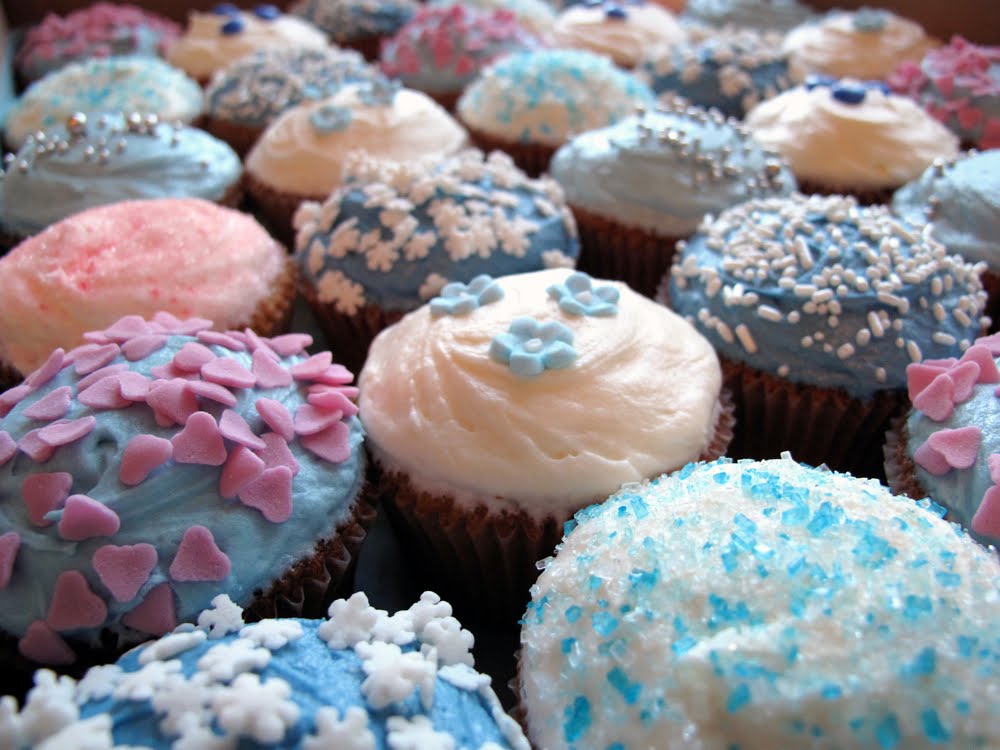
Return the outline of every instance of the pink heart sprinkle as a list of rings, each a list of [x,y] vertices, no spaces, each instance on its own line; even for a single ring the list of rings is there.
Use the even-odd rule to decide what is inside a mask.
[[[43,463],[49,459],[54,452],[54,448],[43,441],[40,436],[41,429],[37,429],[27,432],[18,442],[18,449],[34,461],[38,463]]]
[[[99,626],[104,623],[107,617],[107,608],[102,599],[93,593],[83,575],[79,571],[71,570],[60,574],[56,580],[46,619],[47,624],[55,630],[60,631]]]
[[[105,345],[113,342],[100,331],[90,331],[83,334],[83,339],[88,342],[100,345]],[[77,350],[82,347],[78,347],[67,353],[67,358],[71,363]]]
[[[58,420],[38,430],[38,437],[44,443],[53,448],[72,443],[84,437],[94,430],[97,419],[93,416],[86,416],[73,420]]]
[[[157,636],[162,635],[174,629],[177,625],[175,608],[172,589],[168,583],[162,583],[151,590],[140,604],[123,616],[121,622],[126,626],[139,631]]]
[[[290,369],[293,378],[297,380],[314,380],[321,376],[332,363],[332,353],[328,351],[324,351],[314,355],[302,362],[293,365]]]
[[[112,545],[104,545],[95,551],[91,563],[102,583],[111,593],[117,602],[126,602],[132,600],[146,582],[158,559],[156,548],[146,542],[133,545],[120,546]]]
[[[181,335],[195,335],[200,332],[211,328],[213,324],[212,321],[198,318],[192,318],[181,320],[167,312],[159,312],[154,315],[153,320],[155,327],[165,333]]]
[[[961,469],[969,468],[975,463],[982,437],[980,428],[973,426],[954,429],[943,429],[931,434],[925,444],[928,445],[944,458],[952,468]]]
[[[931,384],[938,375],[947,371],[944,367],[926,365],[926,363],[912,363],[907,365],[905,370],[907,383],[908,395],[911,402],[926,388]]]
[[[185,380],[196,380],[200,379],[200,374],[181,371],[175,367],[172,362],[164,365],[160,365],[150,368],[150,373],[154,378],[166,380],[182,379]]]
[[[61,537],[70,541],[80,541],[90,538],[115,535],[120,527],[120,520],[117,513],[103,504],[85,495],[78,494],[67,497],[58,526],[58,530]]]
[[[95,344],[85,345],[74,350],[73,361],[76,373],[80,375],[88,374],[111,363],[120,352],[119,345],[112,343],[103,345]]]
[[[1000,453],[993,453],[987,457],[987,463],[991,479],[992,482],[1000,484]]]
[[[37,389],[24,383],[0,394],[0,417],[4,417],[24,398]]]
[[[188,389],[195,394],[226,406],[234,406],[237,402],[235,395],[229,390],[223,386],[217,384],[199,380],[193,380],[188,383]]]
[[[945,369],[949,369],[958,363],[957,359],[953,357],[947,357],[949,358],[933,359],[929,359],[923,360],[923,364],[935,367],[940,367]]]
[[[273,353],[266,341],[260,337],[250,328],[246,328],[243,332],[245,342],[250,352],[255,352],[259,350],[264,350],[266,353],[273,354]]]
[[[927,442],[925,442],[914,451],[913,460],[931,474],[935,476],[941,476],[950,471],[951,467],[946,459]]]
[[[113,375],[128,373],[128,365],[121,363],[118,364],[110,365],[95,371],[80,379],[77,383],[77,393],[82,392],[106,377]]]
[[[198,340],[206,344],[217,345],[235,351],[244,351],[246,348],[242,342],[232,336],[216,331],[204,330],[197,333]]]
[[[210,413],[198,411],[191,415],[183,429],[171,438],[174,460],[179,463],[221,466],[226,460],[226,449],[218,425]]]
[[[205,380],[229,387],[240,388],[252,388],[256,382],[256,378],[253,373],[234,359],[224,358],[218,358],[206,364],[201,369],[201,375]]]
[[[166,336],[158,334],[147,334],[128,340],[121,345],[122,352],[125,358],[129,361],[138,361],[144,359],[165,346],[168,340]]]
[[[300,406],[296,411],[294,421],[295,431],[300,435],[313,435],[322,431],[339,421],[343,415],[341,411],[337,410],[333,411],[317,407],[308,403]]]
[[[979,506],[971,521],[971,527],[973,531],[980,535],[994,539],[1000,538],[1000,486],[994,485],[987,489]]]
[[[246,347],[248,343],[248,339],[244,332],[236,330],[229,330],[222,332],[226,335],[236,340]]]
[[[313,343],[313,337],[307,334],[295,333],[281,335],[269,339],[269,344],[272,350],[282,357],[287,357],[296,355],[300,353]]]
[[[291,373],[264,351],[259,350],[253,353],[252,362],[252,370],[257,380],[258,388],[266,389],[289,386],[293,381]]]
[[[12,575],[13,567],[21,542],[20,535],[14,531],[10,531],[0,536],[0,590],[3,590],[8,585]]]
[[[987,347],[977,344],[969,348],[963,355],[960,362],[972,361],[978,363],[980,370],[979,378],[976,383],[995,383],[1000,382],[1000,371],[997,367],[994,359]]]
[[[22,498],[27,510],[28,517],[34,525],[44,527],[50,525],[55,522],[45,518],[46,514],[59,508],[69,495],[73,479],[71,474],[64,472],[35,473],[26,477],[22,483],[21,490]]]
[[[95,409],[107,410],[120,409],[128,406],[132,403],[121,396],[119,380],[117,375],[110,375],[92,385],[84,391],[78,394],[78,400],[83,404]]]
[[[72,399],[72,389],[66,385],[54,390],[25,409],[23,413],[26,418],[49,421],[61,418],[69,411]]]
[[[150,324],[151,329],[164,333],[177,333],[182,322],[177,317],[170,313],[165,311],[159,311],[154,314]]]
[[[260,476],[265,471],[265,464],[263,460],[244,446],[238,445],[230,453],[224,465],[220,476],[219,493],[224,499],[233,499],[246,484]]]
[[[337,410],[342,412],[344,416],[353,416],[358,413],[358,408],[354,402],[339,388],[335,388],[322,386],[322,390],[311,391],[306,398],[309,404],[331,410]]]
[[[347,459],[350,454],[349,429],[345,423],[337,422],[325,430],[312,435],[303,436],[299,439],[303,446],[318,456],[332,463],[339,463]]]
[[[122,454],[119,472],[119,480],[127,486],[134,486],[143,482],[153,470],[164,464],[173,456],[173,444],[167,439],[147,434],[140,434],[132,438],[126,446]]]
[[[219,549],[210,530],[203,526],[195,525],[188,528],[185,532],[169,569],[170,577],[177,581],[220,581],[230,574],[231,565],[229,557]]]
[[[946,373],[941,373],[913,399],[913,406],[932,420],[940,422],[951,416],[954,406],[954,383]]]
[[[152,381],[140,373],[130,371],[119,375],[119,384],[121,397],[128,401],[133,402],[145,402],[148,396],[152,383]]]
[[[1000,355],[1000,333],[996,333],[986,336],[977,338],[974,343],[976,345],[981,345],[987,348],[991,355],[995,356]]]
[[[297,475],[299,471],[299,464],[290,450],[286,441],[278,434],[272,432],[262,434],[261,437],[266,446],[264,450],[254,452],[264,461],[266,469],[278,466],[285,466],[291,471],[293,476]]]
[[[17,444],[7,431],[0,431],[0,466],[4,465],[17,453]]]
[[[354,378],[353,374],[341,364],[333,364],[314,378],[315,382],[333,386],[345,385],[352,382]]]
[[[257,411],[267,426],[287,441],[294,439],[294,421],[288,409],[279,401],[262,397],[257,399],[255,404]]]
[[[65,665],[72,664],[76,658],[75,654],[61,637],[42,620],[37,620],[30,625],[18,643],[18,650],[25,658],[42,664],[53,665]]]
[[[173,424],[184,425],[194,413],[200,409],[197,398],[190,388],[188,382],[180,378],[169,380],[157,380],[152,383],[146,398],[147,404],[157,413],[170,420]]]
[[[273,523],[281,523],[288,519],[292,512],[292,472],[285,466],[277,466],[265,470],[261,476],[244,486],[238,495],[241,502],[260,511],[265,519]]]
[[[174,357],[172,361],[175,368],[187,372],[199,372],[202,366],[216,358],[216,355],[207,347],[201,344],[193,342],[189,342],[182,347]]]
[[[146,321],[140,315],[126,315],[107,328],[102,331],[103,335],[109,340],[120,343],[148,333],[150,328]]]
[[[38,388],[49,382],[63,367],[65,363],[65,351],[61,348],[57,348],[50,355],[44,364],[32,373],[27,376],[25,383],[33,388]]]
[[[265,448],[265,444],[258,436],[254,434],[250,426],[240,414],[230,409],[225,409],[220,417],[219,428],[223,437],[239,444],[258,450]]]
[[[954,385],[954,395],[953,399],[954,403],[958,404],[962,403],[970,398],[972,394],[974,386],[978,381],[980,374],[980,369],[978,363],[971,361],[966,361],[955,366],[948,371],[948,376],[951,378]]]

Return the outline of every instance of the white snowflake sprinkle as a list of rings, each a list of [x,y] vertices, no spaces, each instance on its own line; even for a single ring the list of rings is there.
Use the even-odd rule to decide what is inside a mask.
[[[326,253],[326,248],[321,239],[317,237],[313,239],[309,247],[307,258],[307,268],[310,273],[314,275],[318,274],[322,270],[325,263]]]
[[[286,681],[276,678],[264,682],[255,674],[240,674],[228,688],[221,689],[216,695],[212,704],[220,727],[230,734],[249,737],[261,743],[276,743],[282,740],[286,731],[298,721],[300,713],[298,706],[288,699],[292,693],[291,687]]]
[[[224,593],[215,597],[211,601],[212,608],[204,610],[197,618],[197,623],[200,628],[207,629],[209,638],[214,639],[221,638],[229,633],[237,631],[243,627],[243,609],[236,604]]]
[[[455,618],[450,616],[431,620],[422,630],[420,636],[424,648],[432,647],[436,648],[439,661],[444,665],[459,664],[474,665],[474,660],[470,650],[474,644],[474,636],[470,631],[463,629],[459,621]]]
[[[18,711],[17,701],[11,696],[2,696],[0,700],[0,748],[7,750],[20,747],[22,743],[21,738],[21,721]]]
[[[336,194],[329,200],[323,203],[318,212],[315,220],[320,231],[327,232],[332,228],[339,214],[340,202]]]
[[[271,661],[271,652],[265,648],[258,648],[254,642],[250,640],[240,638],[228,643],[221,643],[210,649],[201,656],[197,663],[198,668],[208,673],[214,681],[228,682],[241,673],[263,669]]]
[[[200,725],[207,725],[211,723],[209,708],[220,687],[211,684],[209,676],[203,673],[197,673],[189,680],[178,674],[165,683],[151,698],[152,706],[162,718],[160,722],[161,731],[168,736],[177,736],[183,734],[190,721]]]
[[[436,273],[431,273],[425,279],[418,292],[421,300],[426,301],[438,295],[442,288],[448,283],[448,279]]]
[[[347,278],[341,271],[331,271],[327,270],[318,280],[316,287],[320,301],[327,302],[334,302],[338,312],[348,315],[354,315],[360,307],[365,304],[365,297],[363,287]]]
[[[297,231],[302,229],[306,223],[311,222],[315,223],[319,215],[321,206],[318,202],[310,201],[305,201],[300,204],[293,216],[293,226]]]
[[[544,251],[541,256],[544,267],[548,269],[557,268],[575,268],[575,260],[561,251],[553,249],[553,250]]]
[[[413,642],[417,638],[413,628],[413,618],[408,610],[400,610],[390,616],[385,612],[381,612],[378,620],[372,630],[374,640],[390,642],[402,646]]]
[[[358,221],[356,217],[352,217],[336,227],[330,237],[326,252],[332,257],[340,259],[345,257],[349,252],[358,250],[360,239],[360,233],[356,227]]]
[[[201,630],[194,630],[186,632],[178,632],[167,635],[154,642],[142,651],[139,657],[139,663],[144,665],[154,661],[161,661],[166,660],[193,648],[205,641],[207,637],[206,632]]]
[[[239,738],[234,735],[217,735],[211,727],[200,723],[194,715],[189,714],[181,721],[180,735],[171,746],[171,750],[235,750]]]
[[[429,232],[416,232],[411,235],[403,247],[403,253],[406,260],[411,261],[422,259],[427,257],[436,240],[434,233]]]
[[[294,620],[286,619],[282,620],[266,620],[245,626],[240,633],[240,637],[251,641],[257,645],[262,646],[272,651],[278,650],[290,642],[295,641],[302,637],[304,632],[300,623]]]
[[[425,716],[418,715],[410,719],[400,716],[390,717],[387,722],[388,733],[387,742],[391,750],[455,750],[455,739],[448,733],[435,731],[430,719]]]
[[[85,720],[76,722],[64,728],[57,733],[49,736],[42,742],[34,746],[36,750],[113,750],[115,744],[111,733],[112,727],[112,717],[108,714],[100,714]]]
[[[441,600],[440,596],[433,592],[427,591],[422,593],[420,599],[409,607],[409,611],[413,619],[413,628],[417,635],[422,638],[422,632],[429,623],[435,620],[452,616],[453,609],[449,603]]]
[[[333,602],[328,609],[328,621],[321,624],[317,630],[317,635],[326,642],[331,649],[340,649],[352,647],[358,643],[369,641],[372,637],[372,631],[380,616],[380,611],[370,605],[364,592],[357,592],[348,599],[340,599]]]
[[[360,688],[371,707],[378,710],[409,698],[419,686],[422,704],[427,708],[432,705],[437,665],[419,652],[403,652],[398,645],[379,642],[370,643],[362,642],[356,644],[355,651],[362,660],[362,668],[367,676]]]
[[[29,745],[33,745],[54,734],[76,721],[78,717],[78,710],[74,700],[76,682],[70,677],[57,677],[51,670],[41,669],[35,673],[33,688],[28,693],[25,705],[20,715],[20,729],[22,740]]]
[[[387,241],[380,241],[366,246],[365,245],[366,265],[369,270],[385,272],[391,271],[400,255],[391,242]]]
[[[362,708],[356,706],[348,707],[342,720],[337,709],[326,705],[317,710],[315,716],[316,732],[303,740],[303,750],[328,750],[333,747],[342,750],[374,750],[376,743],[374,734],[370,731],[368,713]]]
[[[173,675],[179,674],[181,670],[181,662],[177,660],[151,662],[137,671],[123,674],[113,693],[114,698],[121,700],[147,700]]]
[[[444,666],[439,669],[438,676],[443,680],[463,690],[470,692],[475,692],[492,684],[489,676],[479,673],[469,665],[462,663],[457,663]]]
[[[76,694],[76,701],[78,705],[94,700],[102,699],[111,695],[124,673],[119,666],[113,664],[109,665],[99,665],[91,667],[77,685]]]

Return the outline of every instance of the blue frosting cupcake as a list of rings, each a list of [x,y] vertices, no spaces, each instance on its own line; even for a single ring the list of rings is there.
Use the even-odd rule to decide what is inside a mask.
[[[786,32],[793,28],[814,18],[818,15],[806,5],[795,0],[688,0],[682,19],[715,27],[728,26],[766,31]]]
[[[414,14],[418,6],[417,0],[299,0],[290,7],[289,12],[308,21],[326,33],[334,44],[355,48],[369,60],[377,60],[379,55],[379,41],[397,32]]]

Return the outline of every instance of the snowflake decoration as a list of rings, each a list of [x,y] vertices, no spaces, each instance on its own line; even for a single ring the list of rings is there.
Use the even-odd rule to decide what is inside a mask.
[[[216,734],[211,727],[200,723],[195,715],[187,714],[180,722],[180,735],[171,746],[171,750],[235,750],[239,738],[233,735],[220,736]]]
[[[245,626],[240,633],[240,637],[272,651],[282,648],[290,642],[296,641],[303,636],[304,632],[300,623],[294,620],[286,619],[284,620],[266,620]]]
[[[144,665],[154,661],[164,661],[193,648],[199,645],[207,639],[207,633],[202,630],[191,630],[184,632],[175,632],[165,636],[154,642],[144,649],[139,657],[139,663]]]
[[[391,241],[381,241],[381,231],[377,229],[363,236],[363,247],[366,257],[366,264],[368,269],[374,271],[388,272],[392,270],[399,257],[399,253]],[[372,235],[379,241],[371,242],[367,241]]]
[[[748,72],[734,65],[727,65],[719,69],[717,75],[720,90],[722,94],[728,97],[736,97],[743,91],[752,88],[753,82]]]
[[[365,302],[365,297],[363,287],[347,278],[341,271],[333,271],[327,270],[318,280],[316,287],[320,301],[327,302],[334,302],[338,312],[348,315],[354,315]]]
[[[472,279],[467,285],[461,282],[452,282],[444,286],[441,290],[438,297],[430,301],[430,314],[434,317],[440,317],[446,315],[463,316],[482,306],[502,299],[504,295],[502,288],[488,275],[482,274]]]
[[[502,251],[509,255],[520,258],[524,257],[530,246],[530,240],[529,235],[538,231],[538,224],[525,218],[516,215],[508,219],[499,207],[494,211],[494,230]]]
[[[113,697],[118,700],[131,700],[138,701],[150,699],[171,677],[180,674],[182,665],[178,659],[168,661],[157,661],[149,663],[137,671],[123,674],[113,693]]]
[[[286,681],[276,678],[264,682],[255,674],[245,674],[238,675],[230,687],[221,689],[215,696],[212,706],[216,713],[219,726],[228,733],[249,737],[261,743],[277,743],[282,740],[287,729],[298,721],[300,713],[299,707],[289,699],[292,693],[291,687]]]
[[[433,232],[414,232],[409,238],[403,246],[403,253],[406,260],[413,261],[428,257],[431,248],[437,240]]]
[[[422,593],[419,600],[409,607],[407,611],[412,619],[412,629],[420,637],[428,624],[436,620],[452,616],[453,612],[451,605],[443,600],[435,592],[427,591]]]
[[[23,744],[20,740],[21,730],[21,722],[16,699],[11,696],[2,696],[0,700],[0,748],[18,748]]]
[[[34,685],[27,695],[26,703],[20,715],[20,733],[24,742],[32,745],[60,731],[77,720],[78,710],[74,700],[76,682],[71,677],[58,677],[52,670],[42,669],[35,672]]]
[[[208,630],[208,638],[213,639],[219,639],[232,632],[236,632],[243,627],[243,609],[236,604],[224,593],[215,597],[211,601],[212,608],[204,610],[197,618],[198,627]]]
[[[378,620],[372,630],[372,635],[374,640],[394,643],[399,646],[408,645],[417,639],[414,627],[413,619],[408,610],[400,610],[390,616],[387,612],[380,611]]]
[[[114,741],[112,735],[112,717],[108,714],[99,714],[86,720],[79,721],[63,728],[58,732],[49,736],[43,741],[33,746],[36,750],[114,750]]]
[[[342,750],[374,750],[376,746],[375,738],[368,726],[369,722],[368,713],[360,707],[354,706],[348,708],[341,720],[339,710],[325,705],[317,710],[315,716],[316,731],[314,735],[305,738],[303,742],[303,750],[328,750],[333,747]]]
[[[99,665],[91,667],[77,685],[76,692],[76,701],[78,705],[94,700],[99,700],[110,696],[119,682],[124,672],[119,666],[112,664],[110,665]]]
[[[493,360],[506,365],[516,375],[524,377],[533,377],[539,375],[548,369],[562,369],[571,365],[578,355],[572,346],[573,334],[569,328],[557,321],[540,322],[530,317],[520,317],[512,322],[507,333],[500,334],[494,337],[489,348],[489,355]]]
[[[557,302],[561,311],[570,316],[606,317],[617,315],[618,310],[617,303],[620,295],[616,288],[610,285],[594,286],[592,277],[582,272],[574,272],[567,277],[563,283],[550,285],[547,289],[548,296]]]
[[[265,648],[258,648],[254,642],[247,639],[240,638],[228,643],[218,644],[204,653],[197,662],[198,668],[208,673],[214,681],[230,682],[238,675],[250,671],[256,671],[264,668],[271,661],[271,652]]]
[[[361,659],[366,678],[360,687],[362,692],[373,709],[378,710],[407,699],[419,686],[422,704],[427,708],[432,705],[437,665],[427,659],[419,652],[404,652],[395,644],[378,642],[370,643],[361,642],[355,645],[355,651]]]
[[[320,238],[314,238],[309,246],[307,257],[307,269],[311,274],[316,275],[320,273],[325,264],[326,248]]]
[[[346,257],[347,253],[357,249],[360,243],[360,233],[357,227],[358,220],[357,217],[352,217],[336,227],[336,228],[330,236],[327,251],[331,257],[341,259]]]
[[[321,624],[317,630],[317,635],[326,642],[330,648],[335,650],[352,647],[357,644],[369,641],[372,637],[372,631],[379,619],[380,611],[370,605],[364,592],[357,592],[348,599],[340,599],[332,602],[328,610],[328,621]]]
[[[543,265],[546,269],[559,268],[573,268],[575,265],[575,260],[560,250],[554,249],[550,249],[541,253]]]
[[[441,679],[460,689],[470,692],[475,692],[490,686],[491,680],[489,676],[480,673],[467,664],[457,663],[444,666],[439,670],[438,675]]]
[[[320,209],[320,203],[313,201],[303,201],[296,210],[293,216],[293,226],[300,238],[305,234],[311,234],[315,231]]]
[[[209,725],[211,717],[208,709],[220,687],[211,684],[209,676],[203,673],[196,673],[189,681],[178,675],[166,682],[151,698],[152,707],[163,717],[160,723],[160,729],[168,736],[177,736],[183,733],[189,722],[193,722],[199,725]]]
[[[391,750],[455,750],[455,739],[448,733],[435,731],[430,719],[425,716],[418,715],[410,719],[400,716],[390,717],[387,722],[388,733],[387,742]]]
[[[460,663],[472,666],[474,661],[471,651],[474,644],[474,636],[470,631],[463,629],[459,621],[455,617],[436,618],[428,623],[421,633],[421,638],[423,649],[436,648],[438,661],[445,665]]]
[[[430,273],[425,279],[418,292],[421,299],[426,301],[437,295],[444,286],[448,283],[448,279],[436,273]]]
[[[857,31],[864,32],[879,32],[884,30],[889,21],[889,16],[884,10],[869,8],[861,8],[854,12],[851,20],[853,28]]]

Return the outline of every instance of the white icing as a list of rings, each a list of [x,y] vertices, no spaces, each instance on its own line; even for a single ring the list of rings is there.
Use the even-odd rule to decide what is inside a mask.
[[[687,34],[672,13],[652,3],[642,4],[624,4],[625,19],[608,18],[605,6],[576,5],[566,9],[557,17],[551,33],[554,46],[583,49],[608,56],[617,64],[629,68],[635,67],[649,48],[664,45],[672,45],[685,41]]]
[[[249,737],[261,743],[277,743],[281,741],[286,731],[298,721],[300,710],[297,704],[289,699],[292,694],[291,686],[284,680],[273,678],[262,682],[258,675],[250,673],[238,675],[231,687],[220,690],[215,696],[212,706],[216,713],[218,724],[225,732]]]

